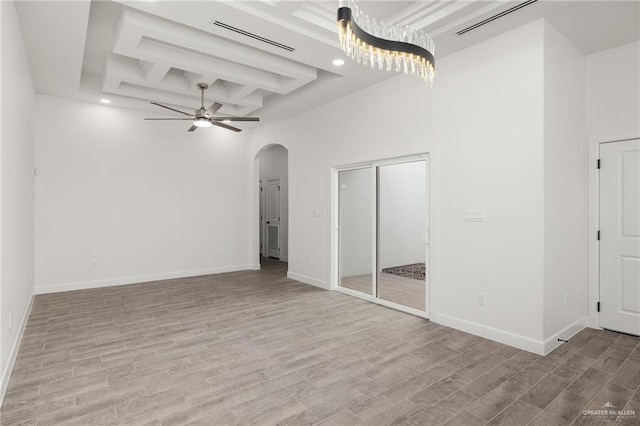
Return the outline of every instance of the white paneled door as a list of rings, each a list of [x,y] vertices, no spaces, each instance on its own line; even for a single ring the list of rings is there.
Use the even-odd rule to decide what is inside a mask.
[[[608,329],[640,335],[640,140],[617,142],[600,144],[600,326]]]
[[[276,258],[280,258],[280,229],[281,201],[280,190],[281,192],[280,180],[269,180],[267,186],[266,209],[266,240],[267,256]]]
[[[261,179],[259,182],[259,232],[260,254],[262,256],[267,256],[266,251],[264,243],[266,230],[265,221],[266,212],[265,211],[265,196],[264,185]]]

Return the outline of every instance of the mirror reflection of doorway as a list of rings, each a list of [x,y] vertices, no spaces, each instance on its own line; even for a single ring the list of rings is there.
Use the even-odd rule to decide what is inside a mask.
[[[412,159],[376,163],[363,167],[338,171],[338,287],[381,301],[426,313],[427,254],[428,206],[427,159]]]

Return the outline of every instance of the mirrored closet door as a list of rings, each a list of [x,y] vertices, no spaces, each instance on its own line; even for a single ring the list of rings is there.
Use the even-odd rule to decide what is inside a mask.
[[[338,290],[412,313],[423,314],[427,312],[428,230],[428,167],[426,156],[398,160],[378,162],[356,168],[346,168],[337,171],[337,219],[338,253],[337,257],[338,271]]]
[[[373,203],[372,184],[374,175],[372,167],[359,169],[340,171],[338,175],[339,195],[339,234],[339,285],[346,288],[368,294],[373,294],[373,253],[372,249],[373,239],[373,217],[372,213]]]
[[[409,307],[425,311],[426,289],[425,237],[427,214],[426,161],[419,161],[379,166],[377,170],[377,227],[378,231],[377,252],[378,256],[377,281],[377,296],[382,299]]]

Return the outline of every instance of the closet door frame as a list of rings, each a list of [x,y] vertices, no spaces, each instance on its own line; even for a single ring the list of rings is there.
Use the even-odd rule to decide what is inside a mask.
[[[433,257],[431,248],[433,236],[432,231],[432,202],[431,197],[433,181],[431,177],[432,171],[429,152],[415,155],[358,163],[334,166],[331,171],[332,204],[331,225],[331,272],[330,289],[342,293],[356,297],[384,306],[424,318],[429,318],[430,306],[433,301],[430,292],[433,282]],[[426,219],[425,242],[425,262],[426,268],[425,293],[425,311],[420,310],[382,299],[377,297],[377,285],[379,264],[378,253],[379,234],[378,229],[378,167],[412,162],[425,161],[426,173],[427,209],[428,215]],[[372,274],[372,291],[370,295],[344,287],[339,285],[340,262],[339,243],[340,239],[339,218],[340,207],[339,202],[339,172],[359,169],[372,168],[372,180],[371,184],[372,198],[372,245],[371,252],[373,269]]]

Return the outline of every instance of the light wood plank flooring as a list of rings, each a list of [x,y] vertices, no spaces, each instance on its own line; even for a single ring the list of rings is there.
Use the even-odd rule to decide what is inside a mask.
[[[372,294],[372,274],[359,274],[361,275],[346,276],[340,278],[340,286],[361,292],[367,294]]]
[[[420,310],[424,312],[426,303],[425,292],[426,290],[425,281],[407,278],[392,274],[380,272],[378,281],[379,297],[382,299]],[[368,294],[372,293],[372,274],[363,274],[354,276],[342,277],[340,281],[341,286]]]
[[[545,358],[451,329],[339,293],[325,291],[287,279],[282,265],[272,261],[263,271],[240,272],[142,284],[37,296],[0,413],[1,425],[177,425],[190,424],[213,425],[442,425],[561,425],[593,422],[581,414],[584,408],[600,409],[605,403],[640,411],[640,353],[638,339],[605,331],[585,330]],[[626,420],[626,424],[638,424],[638,417]]]

